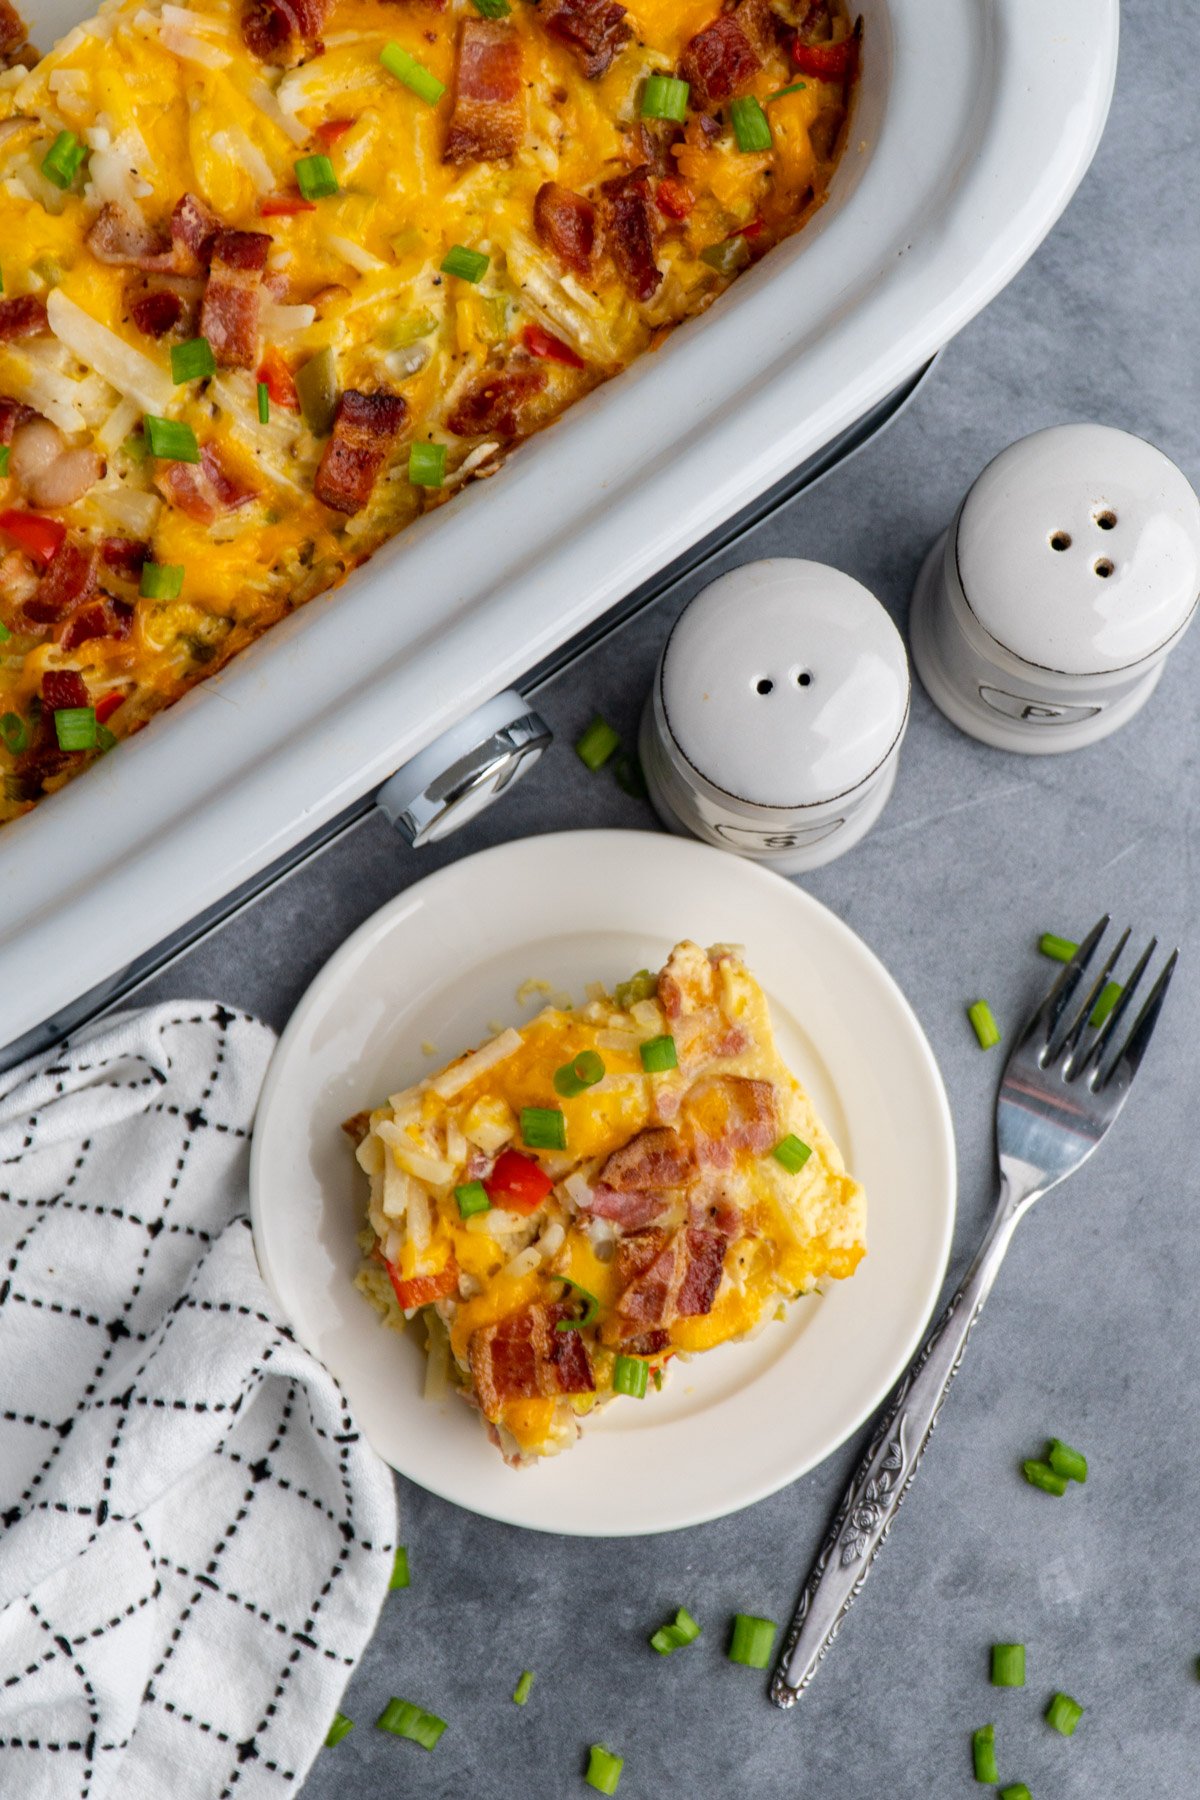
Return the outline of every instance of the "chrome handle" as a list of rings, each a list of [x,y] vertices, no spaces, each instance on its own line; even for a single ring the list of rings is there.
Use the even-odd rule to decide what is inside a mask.
[[[548,726],[518,693],[510,691],[497,696],[446,732],[391,777],[377,793],[376,803],[412,848],[442,840],[474,818],[532,768],[553,739]]]

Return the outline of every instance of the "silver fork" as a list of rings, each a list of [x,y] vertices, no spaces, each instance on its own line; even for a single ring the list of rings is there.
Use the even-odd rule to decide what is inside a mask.
[[[1110,923],[1107,914],[1081,943],[1010,1054],[1001,1080],[996,1123],[1000,1192],[993,1220],[969,1271],[887,1405],[865,1455],[837,1511],[803,1591],[769,1690],[776,1704],[789,1709],[812,1680],[862,1586],[913,1479],[950,1386],[1019,1221],[1040,1196],[1076,1171],[1096,1148],[1122,1108],[1157,1021],[1179,953],[1172,952],[1123,1042],[1117,1036],[1158,943],[1152,940],[1125,983],[1120,998],[1099,1030],[1090,1028],[1090,1016],[1127,943],[1130,933],[1125,930],[1080,1006],[1072,1011],[1087,969]]]

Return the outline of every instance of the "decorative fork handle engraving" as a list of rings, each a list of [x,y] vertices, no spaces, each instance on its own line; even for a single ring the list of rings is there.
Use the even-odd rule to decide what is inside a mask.
[[[991,1289],[1022,1209],[1001,1210],[971,1267],[886,1406],[865,1455],[838,1508],[800,1598],[771,1687],[771,1697],[780,1707],[791,1707],[812,1680],[858,1594],[912,1482],[975,1323]]]

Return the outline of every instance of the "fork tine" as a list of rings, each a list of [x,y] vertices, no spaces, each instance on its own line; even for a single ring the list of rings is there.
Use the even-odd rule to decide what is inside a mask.
[[[1178,960],[1179,951],[1174,949],[1146,999],[1136,1021],[1123,1045],[1111,1055],[1100,1069],[1093,1085],[1099,1091],[1108,1083],[1118,1066],[1127,1065],[1128,1081],[1132,1081],[1152,1035]]]
[[[1048,1046],[1048,1060],[1055,1060],[1065,1050],[1072,1056],[1097,1002],[1130,937],[1130,929],[1126,928],[1118,940],[1115,948],[1106,960],[1097,978],[1070,1026],[1057,1034],[1057,1041]],[[1070,1080],[1070,1057],[1063,1074]]]
[[[1105,914],[1078,947],[1071,959],[1061,972],[1045,999],[1035,1012],[1021,1041],[1022,1045],[1037,1043],[1040,1055],[1053,1035],[1061,1017],[1079,985],[1087,965],[1110,922],[1110,916]]]
[[[1157,947],[1157,938],[1153,937],[1123,986],[1120,996],[1092,1042],[1078,1058],[1073,1053],[1064,1071],[1065,1079],[1074,1080],[1092,1065],[1099,1065],[1132,1004],[1135,992]]]

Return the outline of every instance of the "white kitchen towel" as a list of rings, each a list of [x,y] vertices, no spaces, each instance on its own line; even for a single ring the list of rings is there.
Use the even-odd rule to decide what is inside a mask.
[[[320,1746],[349,1673],[375,1626],[392,1565],[396,1520],[392,1476],[357,1432],[336,1382],[292,1337],[258,1273],[247,1216],[248,1135],[273,1036],[260,1022],[207,1001],[163,1006],[108,1022],[0,1079],[0,1797],[20,1800],[278,1800],[296,1790]]]

